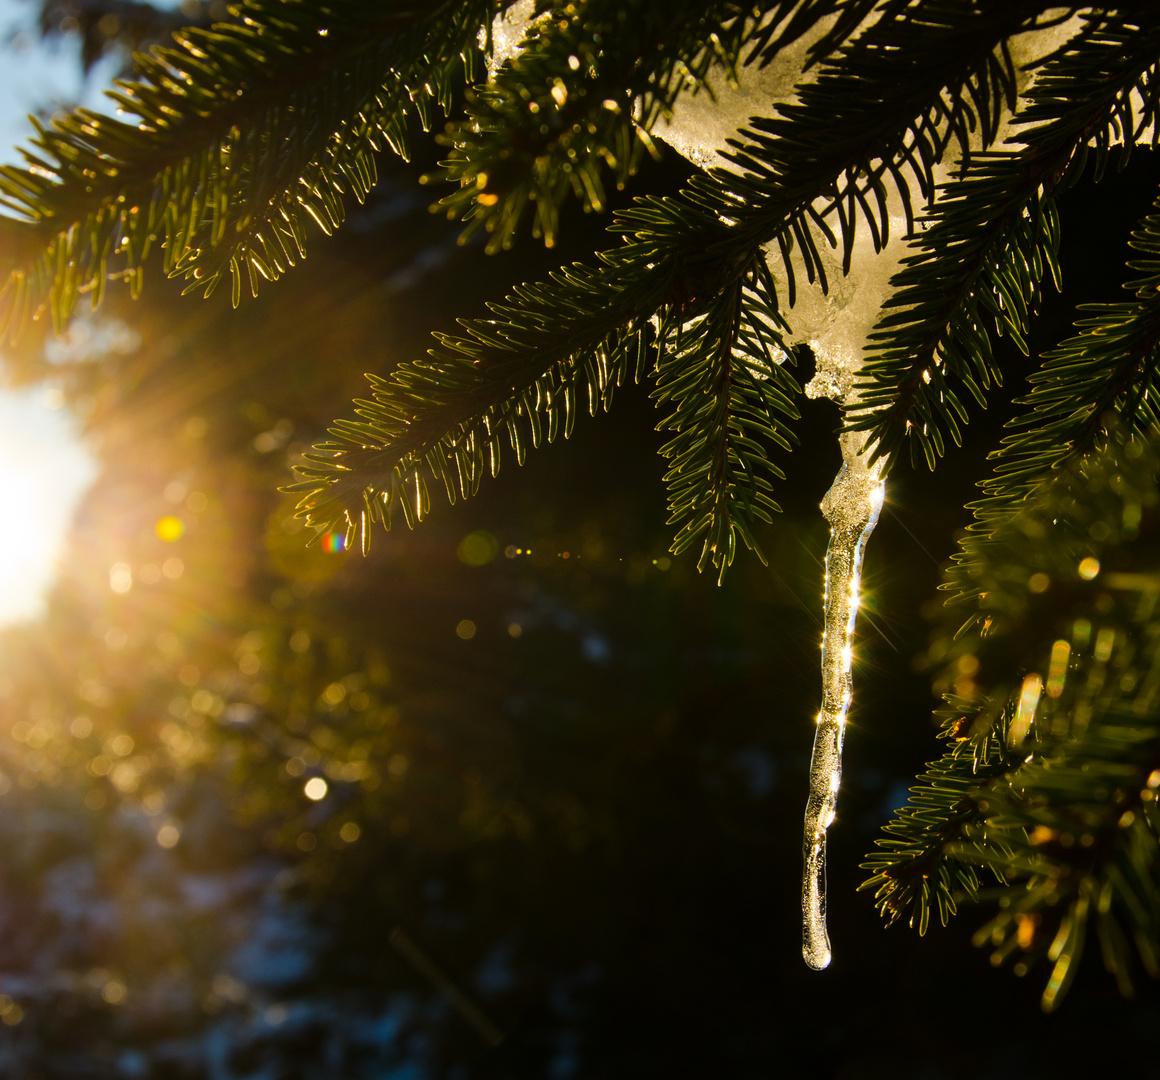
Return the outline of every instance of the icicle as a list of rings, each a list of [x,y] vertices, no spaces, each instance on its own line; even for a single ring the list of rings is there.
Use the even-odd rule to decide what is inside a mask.
[[[822,654],[823,693],[810,769],[810,789],[805,816],[803,886],[803,956],[809,966],[817,971],[830,965],[831,951],[826,926],[826,831],[834,819],[841,774],[841,754],[852,689],[852,645],[859,600],[860,573],[865,545],[877,522],[884,496],[880,462],[869,468],[861,452],[867,443],[864,432],[840,435],[843,463],[820,508],[832,527],[826,558],[823,649]]]

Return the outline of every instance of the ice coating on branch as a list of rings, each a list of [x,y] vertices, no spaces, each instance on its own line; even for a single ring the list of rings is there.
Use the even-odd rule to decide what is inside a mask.
[[[816,68],[802,76],[808,50],[836,22],[836,15],[822,20],[809,32],[786,48],[766,68],[740,67],[736,85],[729,85],[722,70],[719,78],[711,81],[709,90],[699,89],[687,92],[679,98],[671,116],[652,132],[700,168],[731,167],[720,151],[727,150],[726,141],[749,122],[750,116],[772,116],[772,106],[793,101],[795,84],[812,82],[816,76]]]
[[[843,275],[841,252],[833,251],[819,232],[813,234],[825,266],[830,295],[808,284],[801,263],[796,266],[797,300],[787,318],[793,329],[786,341],[809,344],[817,357],[819,373],[806,393],[841,400],[853,385],[868,333],[878,320],[881,305],[891,293],[889,283],[907,249],[902,241],[906,220],[896,194],[888,185],[891,241],[882,252],[876,252],[864,221],[857,229],[850,274]],[[688,159],[703,168],[732,167],[722,154],[728,140],[755,115],[773,116],[775,107],[795,100],[795,85],[805,85],[816,79],[816,67],[801,75],[808,49],[834,24],[832,17],[819,22],[809,33],[790,45],[763,69],[756,64],[739,67],[736,85],[728,85],[723,69],[711,85],[713,92],[689,92],[679,98],[670,120],[653,131]],[[1017,71],[1016,89],[1023,95],[1034,81],[1035,71],[1027,68],[1064,44],[1082,28],[1080,16],[1076,15],[1058,25],[1012,37],[1008,46]],[[936,181],[943,182],[956,162],[950,161],[935,167]],[[1000,126],[997,144],[1019,131],[1006,120]],[[778,250],[769,252],[776,277],[783,278]],[[1044,21],[1066,13],[1063,8],[1045,13]]]
[[[535,19],[535,0],[517,0],[509,8],[497,15],[493,21],[491,31],[493,46],[492,54],[487,58],[488,76],[493,78],[504,62],[518,54],[528,28]],[[486,34],[480,30],[480,48],[486,47]]]

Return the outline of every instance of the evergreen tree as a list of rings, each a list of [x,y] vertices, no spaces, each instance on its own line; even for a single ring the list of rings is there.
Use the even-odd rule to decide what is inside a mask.
[[[799,418],[801,386],[790,370],[810,360],[792,336],[798,300],[810,283],[835,289],[827,247],[850,270],[860,232],[885,249],[894,206],[905,212],[908,254],[869,338],[844,410],[845,431],[864,434],[866,459],[887,471],[905,456],[933,467],[1004,378],[1000,335],[1024,349],[1047,278],[1059,279],[1059,199],[1093,158],[1096,175],[1156,135],[1160,19],[1143,0],[1085,8],[1059,47],[1040,61],[1029,89],[1011,50],[1016,35],[1059,26],[1059,11],[1039,0],[787,0],[751,5],[641,0],[534,5],[517,48],[495,49],[507,4],[477,0],[418,9],[379,0],[245,0],[229,21],[175,33],[173,44],[137,58],[137,74],[114,94],[126,120],[79,110],[41,130],[22,167],[0,169],[2,315],[13,338],[44,314],[60,332],[85,292],[99,306],[110,280],[140,291],[156,250],[165,273],[207,296],[228,279],[234,304],[302,259],[314,227],[330,233],[375,186],[378,153],[408,155],[416,133],[446,115],[449,157],[430,178],[458,183],[439,205],[502,249],[525,225],[551,246],[568,199],[601,210],[606,183],[628,184],[686,93],[722,94],[739,73],[801,55],[797,100],[751,118],[729,143],[729,166],[696,174],[678,195],[645,195],[613,218],[619,244],[523,286],[420,357],[371,377],[372,391],[310,456],[294,489],[308,526],[368,549],[375,527],[426,516],[433,486],[453,500],[475,494],[507,445],[520,463],[529,448],[570,433],[579,410],[607,410],[618,387],[646,379],[662,407],[674,555],[693,549],[721,575],[779,509],[773,494]],[[1125,993],[1136,965],[1160,975],[1157,829],[1160,762],[1156,413],[1160,207],[1135,230],[1131,299],[1088,307],[1076,336],[1043,353],[946,584],[956,595],[935,658],[948,750],[924,775],[867,865],[882,913],[925,930],[933,910],[945,921],[963,899],[997,900],[998,913],[979,933],[1020,970],[1047,958],[1046,1009],[1063,999],[1090,933]]]

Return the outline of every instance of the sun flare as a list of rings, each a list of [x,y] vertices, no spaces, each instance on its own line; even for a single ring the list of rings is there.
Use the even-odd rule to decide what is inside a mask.
[[[0,626],[39,615],[45,594],[53,579],[63,543],[76,504],[96,474],[95,462],[76,437],[67,415],[51,396],[40,392],[0,393]]]

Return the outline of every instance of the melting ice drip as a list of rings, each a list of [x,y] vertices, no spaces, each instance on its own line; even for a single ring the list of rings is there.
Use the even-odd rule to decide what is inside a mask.
[[[816,971],[828,967],[832,955],[826,925],[826,833],[835,816],[841,777],[841,756],[848,710],[852,695],[852,645],[858,608],[860,576],[865,545],[878,520],[885,491],[880,462],[868,467],[863,453],[868,437],[863,433],[845,433],[840,436],[843,463],[820,508],[832,528],[826,559],[822,663],[823,691],[810,769],[810,788],[805,817],[803,843],[803,958]]]

